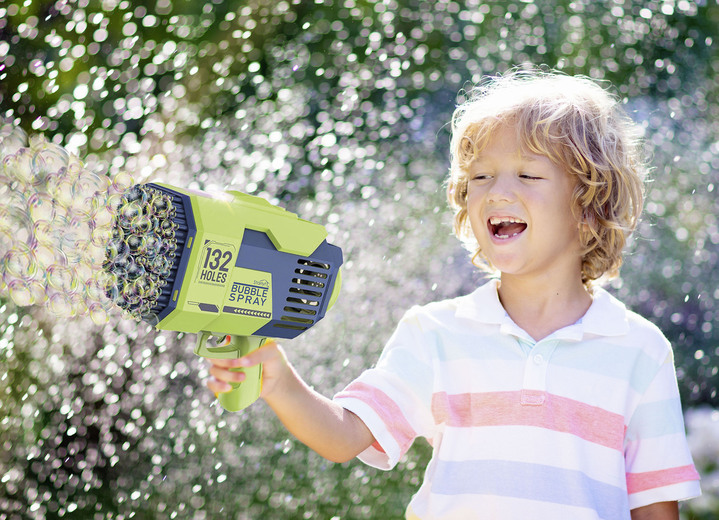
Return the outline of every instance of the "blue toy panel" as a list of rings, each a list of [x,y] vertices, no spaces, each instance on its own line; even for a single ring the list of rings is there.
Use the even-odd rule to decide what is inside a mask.
[[[324,241],[309,257],[305,257],[278,251],[268,236],[263,232],[247,229],[244,234],[242,243],[236,263],[237,267],[272,273],[272,320],[253,334],[257,336],[291,339],[308,329],[325,315],[343,259],[341,249]]]
[[[174,257],[170,275],[166,281],[167,285],[163,288],[157,303],[151,310],[149,315],[142,317],[154,326],[176,309],[177,302],[172,300],[172,294],[181,288],[189,260],[191,250],[186,248],[187,241],[195,236],[197,230],[195,224],[190,197],[186,195],[149,182],[148,186],[171,196],[176,210],[173,220],[178,226],[175,237],[177,242],[177,250]]]

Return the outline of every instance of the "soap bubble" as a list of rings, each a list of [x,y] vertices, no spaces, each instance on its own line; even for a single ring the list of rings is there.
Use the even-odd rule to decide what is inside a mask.
[[[160,194],[154,194],[150,202],[151,209],[154,215],[159,218],[166,218],[170,216],[170,210],[171,206],[166,198],[161,196]]]
[[[145,240],[143,235],[138,234],[134,233],[127,237],[126,242],[129,248],[131,253],[138,253],[138,251],[144,249]]]
[[[108,189],[109,185],[108,181],[89,171],[83,170],[81,175],[75,178],[73,184],[73,192],[79,196],[88,196],[87,203],[98,203],[101,199],[97,196]]]
[[[119,277],[117,278],[122,278],[126,277],[128,271],[131,265],[135,261],[127,254],[121,254],[116,257],[109,262],[105,267],[109,269]]]
[[[114,302],[119,298],[120,286],[120,279],[115,271],[109,268],[104,270],[96,279],[98,285],[101,289],[103,294],[107,296],[109,300]]]
[[[54,234],[54,230],[52,225],[50,221],[44,220],[36,220],[33,225],[33,234],[37,242],[49,245],[51,246]]]
[[[73,269],[68,266],[57,264],[53,264],[47,268],[46,273],[47,286],[61,292],[69,292],[77,290],[78,281],[74,276]]]
[[[26,132],[22,128],[8,124],[0,125],[0,157],[5,157],[14,154],[17,150],[26,146],[28,141]]]
[[[2,257],[11,247],[15,239],[15,228],[17,220],[13,214],[18,211],[7,206],[0,206],[0,257]]]
[[[156,235],[152,234],[145,237],[142,249],[138,251],[143,257],[149,260],[154,259],[160,252],[161,248],[163,244],[162,240]]]
[[[32,249],[24,243],[19,243],[14,245],[12,249],[3,257],[3,270],[5,274],[17,279],[28,277],[32,277],[37,271],[37,263]]]
[[[34,301],[33,293],[27,282],[19,278],[11,279],[7,284],[7,290],[10,297],[16,305],[21,306],[33,305]]]
[[[33,154],[28,148],[20,148],[14,153],[3,158],[3,168],[7,177],[22,185],[29,185],[33,179],[32,165],[32,160]]]
[[[48,221],[52,221],[56,212],[53,199],[49,194],[37,192],[32,194],[31,194],[27,201],[28,211],[29,216],[35,221],[41,220]]]
[[[165,220],[161,225],[159,230],[162,237],[168,241],[168,242],[172,241],[175,237],[175,228],[170,220]]]
[[[69,178],[64,173],[52,177],[48,183],[48,194],[56,201],[58,205],[64,208],[72,207],[75,201],[73,187],[73,181]]]
[[[34,245],[33,250],[38,269],[44,270],[55,262],[57,258],[57,253],[50,244],[39,242]]]
[[[30,141],[30,147],[38,150],[32,156],[30,164],[33,175],[37,180],[44,180],[48,175],[58,171],[67,165],[70,159],[69,153],[63,148],[56,144],[47,142],[43,136],[31,136]]]
[[[25,190],[19,189],[17,183],[13,183],[11,187],[3,193],[3,197],[5,205],[8,209],[22,212],[26,212],[27,200],[28,200]],[[24,217],[20,217],[21,220]]]
[[[122,255],[128,253],[128,248],[125,243],[122,235],[114,235],[107,245],[106,250],[107,262],[112,263],[117,262]]]
[[[96,324],[100,325],[105,323],[108,321],[109,317],[107,310],[104,306],[99,303],[92,303],[88,308],[88,313],[92,321]]]
[[[147,203],[150,197],[150,195],[147,190],[143,189],[140,185],[135,185],[128,189],[124,194],[123,199],[128,203],[137,203],[140,207],[144,207]],[[126,204],[125,207],[129,206],[131,204]]]
[[[128,280],[133,280],[142,279],[142,277],[146,275],[146,271],[144,267],[137,261],[133,261],[128,265],[126,277],[127,275]]]
[[[124,193],[132,186],[132,176],[123,172],[111,178],[93,173],[84,166],[81,160],[56,143],[50,142],[42,135],[28,136],[23,130],[8,124],[0,124],[0,262],[2,273],[0,291],[9,296],[16,305],[44,305],[49,312],[63,318],[88,315],[96,324],[107,318],[113,307],[112,296],[118,293],[109,286],[120,282],[115,278],[108,279],[104,269],[109,253],[119,257],[110,264],[121,273],[126,273],[129,265],[126,244],[117,247],[111,244],[114,226],[120,240],[124,238],[121,228],[116,226],[116,211]],[[123,208],[127,223],[139,237],[153,228],[152,217],[144,215],[141,207]],[[147,268],[133,261],[132,275],[136,278],[142,277]],[[139,190],[139,201],[148,202],[150,194]]]
[[[94,267],[103,264],[106,256],[106,247],[96,245],[91,241],[86,247],[83,252],[83,256],[84,260]]]
[[[98,208],[91,216],[93,222],[98,235],[101,233],[103,234],[102,240],[108,240],[112,224],[114,220],[114,214],[108,207],[104,206]]]
[[[135,185],[124,192],[118,203],[116,211],[117,215],[106,250],[105,270],[116,276],[116,284],[106,284],[106,295],[133,318],[153,321],[155,313],[154,309],[162,293],[172,269],[177,246],[176,237],[177,224],[173,219],[176,213],[170,195],[148,185]]]
[[[84,289],[84,295],[86,300],[99,304],[104,299],[106,291],[105,287],[101,281],[95,278],[89,278],[85,284]],[[89,306],[89,309],[93,307],[94,303]]]
[[[26,281],[28,290],[31,292],[34,305],[40,305],[44,304],[47,300],[46,289],[44,285],[40,279],[36,279]]]
[[[143,206],[138,202],[133,201],[123,204],[120,208],[118,214],[118,222],[121,227],[127,230],[133,229],[138,221],[143,217]]]
[[[91,280],[93,277],[95,271],[94,267],[94,263],[90,260],[86,250],[82,254],[83,259],[72,266],[73,277],[78,281],[78,285],[80,285],[80,281],[85,280]]]
[[[73,308],[73,301],[70,294],[49,288],[46,292],[47,294],[47,307],[50,312],[61,318],[68,318],[73,316],[77,313]]]
[[[135,184],[132,176],[126,172],[120,172],[113,177],[112,182],[112,187],[116,193],[122,193],[126,191]]]

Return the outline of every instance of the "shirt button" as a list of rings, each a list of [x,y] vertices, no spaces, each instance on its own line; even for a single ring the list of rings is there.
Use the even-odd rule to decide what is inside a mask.
[[[536,365],[541,365],[544,361],[544,357],[540,354],[536,354],[535,356],[534,354],[533,360]]]

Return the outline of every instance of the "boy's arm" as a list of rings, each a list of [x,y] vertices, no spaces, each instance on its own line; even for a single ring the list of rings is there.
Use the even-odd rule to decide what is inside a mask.
[[[631,510],[631,520],[679,520],[678,503],[675,501],[670,501],[668,502],[660,502],[641,507]]]
[[[364,423],[355,415],[307,386],[287,360],[283,350],[275,342],[269,342],[262,347],[239,359],[211,359],[210,374],[216,379],[208,381],[207,385],[215,394],[231,390],[229,382],[242,382],[245,374],[229,371],[230,368],[254,366],[263,363],[263,380],[261,396],[272,409],[287,429],[299,440],[322,456],[334,462],[344,462],[352,459],[375,442],[374,437]]]

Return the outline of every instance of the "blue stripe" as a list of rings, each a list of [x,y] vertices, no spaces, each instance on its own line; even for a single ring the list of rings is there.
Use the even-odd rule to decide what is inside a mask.
[[[624,489],[592,479],[580,471],[570,470],[544,465],[494,460],[450,462],[441,460],[436,462],[431,493],[446,495],[468,494],[481,495],[490,495],[528,499],[595,510],[600,518],[615,520],[630,518],[627,493]]]
[[[616,379],[627,381],[636,392],[644,393],[660,368],[661,364],[638,348],[614,344],[601,340],[580,343],[560,341],[551,358],[551,365],[569,368]],[[514,361],[522,361],[526,358],[521,344],[515,337],[496,335],[477,338],[458,334],[444,339],[433,338],[436,358],[441,362],[456,361],[489,361],[493,360]]]
[[[630,421],[629,428],[633,435],[642,438],[649,438],[682,433],[685,431],[679,396],[675,398],[656,402],[642,404],[637,407]]]
[[[440,362],[461,361],[470,361],[475,360],[479,361],[494,360],[515,360],[524,361],[524,356],[515,338],[504,335],[478,336],[474,334],[437,334],[433,337],[435,346],[435,356]]]
[[[553,365],[582,370],[590,373],[623,380],[629,382],[631,387],[638,393],[644,393],[660,368],[661,364],[642,351],[640,346],[633,348],[626,345],[618,345],[598,340],[574,344],[561,343],[554,353],[551,360]]]
[[[414,351],[408,348],[395,347],[390,349],[385,350],[377,365],[377,369],[384,371],[389,371],[392,375],[392,380],[397,379],[401,380],[411,387],[419,395],[421,399],[428,403],[431,402],[433,374],[431,368],[420,360]]]

